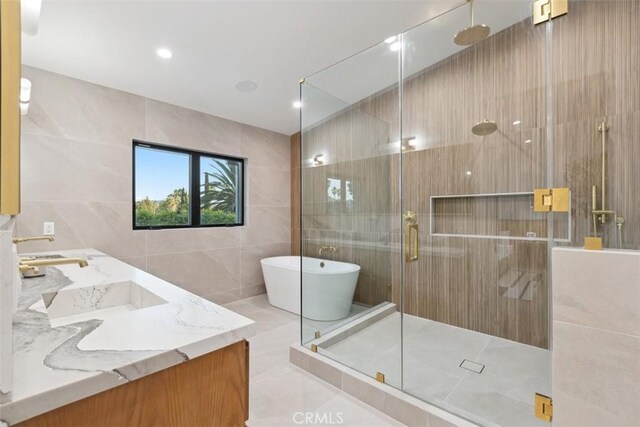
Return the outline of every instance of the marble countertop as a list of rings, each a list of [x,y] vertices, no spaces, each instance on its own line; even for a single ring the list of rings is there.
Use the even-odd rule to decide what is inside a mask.
[[[11,425],[59,407],[214,351],[249,337],[255,332],[253,321],[93,249],[47,252],[38,255],[56,254],[68,257],[83,257],[90,261],[86,269],[75,265],[48,267],[46,277],[24,279],[13,326],[14,380],[12,394],[2,397],[0,404],[0,421]],[[127,307],[112,307],[113,302],[126,297],[132,301]]]

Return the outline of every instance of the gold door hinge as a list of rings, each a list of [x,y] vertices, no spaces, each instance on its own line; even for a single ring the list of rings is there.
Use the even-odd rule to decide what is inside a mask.
[[[316,344],[311,344],[310,349],[312,352],[316,353],[318,352],[318,348]]]
[[[554,188],[552,189],[534,189],[534,195],[533,208],[534,212],[569,212],[570,193],[569,188]]]
[[[553,407],[552,398],[536,393],[535,396],[534,407],[535,405],[535,416],[547,422],[551,422],[553,415]]]
[[[532,20],[534,25],[549,21],[549,20],[568,13],[568,0],[535,0],[533,4]]]
[[[314,335],[315,339],[317,339],[321,337],[321,333],[320,331],[316,331]]]
[[[383,373],[377,372],[376,375],[376,379],[378,382],[385,383],[385,375]]]

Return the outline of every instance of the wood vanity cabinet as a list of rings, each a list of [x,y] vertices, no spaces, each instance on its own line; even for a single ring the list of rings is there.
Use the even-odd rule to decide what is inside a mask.
[[[248,418],[249,362],[249,343],[244,340],[226,347],[128,383],[40,415],[18,424],[21,427],[144,427],[148,426],[177,427],[199,427],[216,426],[227,427],[244,426]]]
[[[19,214],[20,208],[20,106],[19,102],[20,90],[21,62],[20,0],[0,0],[0,159],[0,214],[11,215]]]

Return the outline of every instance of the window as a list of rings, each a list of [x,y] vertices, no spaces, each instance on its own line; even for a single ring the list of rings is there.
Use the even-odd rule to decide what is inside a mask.
[[[334,177],[336,178],[327,178],[327,198],[329,211],[333,213],[349,212],[353,211],[354,196],[352,183],[350,180]]]
[[[134,199],[133,208],[133,229],[141,229],[202,227],[243,225],[244,209],[243,189],[244,173],[244,161],[241,159],[152,144],[134,140],[133,145],[133,173],[134,177],[133,190]]]

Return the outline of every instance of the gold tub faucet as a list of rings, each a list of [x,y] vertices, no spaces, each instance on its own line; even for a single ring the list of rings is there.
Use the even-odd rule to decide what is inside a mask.
[[[338,250],[338,248],[334,246],[323,246],[319,249],[318,254],[319,255],[317,256],[322,257],[324,251],[329,251],[333,253],[336,253]]]

